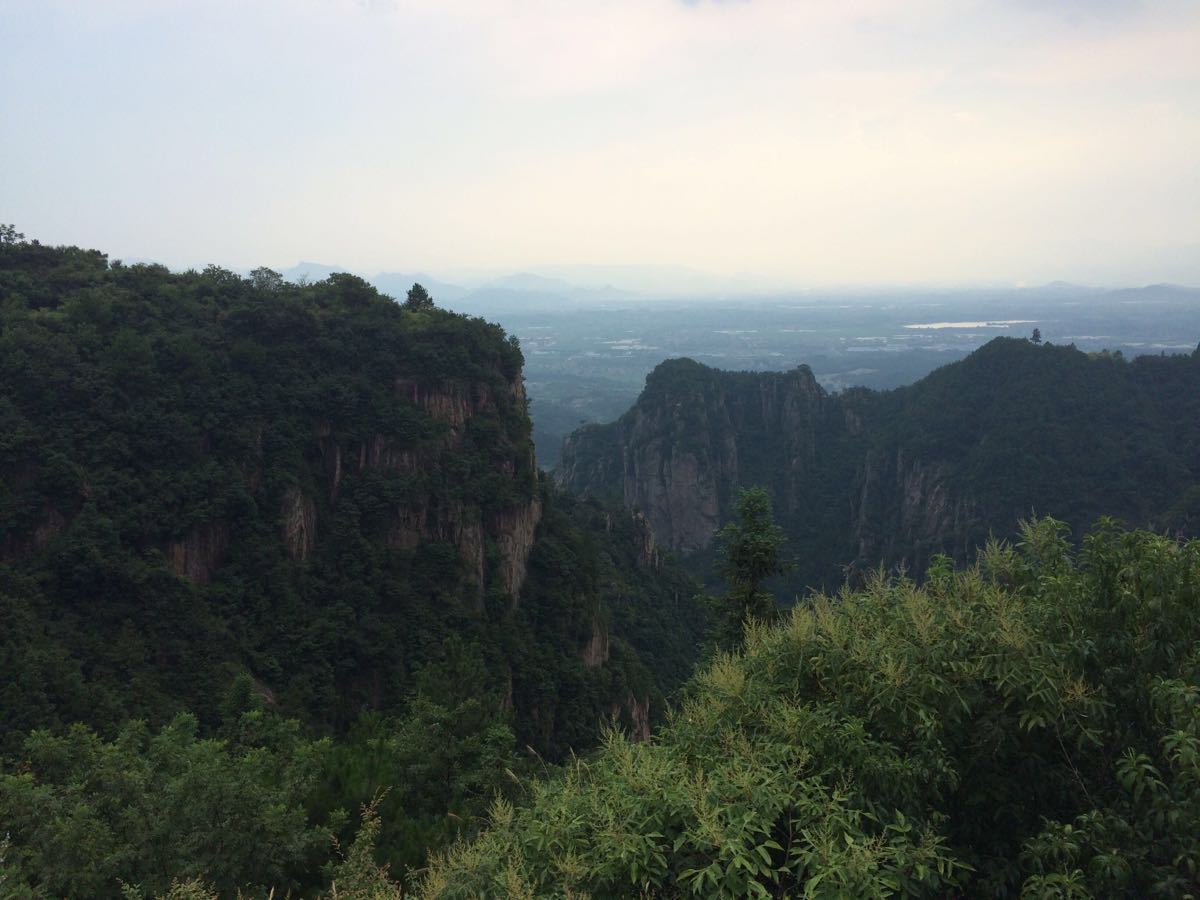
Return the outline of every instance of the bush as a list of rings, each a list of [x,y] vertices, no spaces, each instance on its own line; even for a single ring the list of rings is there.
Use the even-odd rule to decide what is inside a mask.
[[[636,745],[613,733],[595,759],[578,760],[555,780],[533,785],[525,809],[496,804],[489,831],[439,858],[423,884],[424,897],[482,897],[523,890],[528,896],[953,896],[1181,896],[1197,890],[1200,822],[1200,543],[1181,544],[1144,532],[1125,532],[1103,521],[1075,555],[1059,522],[1044,520],[1025,525],[1018,545],[990,544],[973,568],[957,572],[941,559],[925,585],[875,576],[863,591],[816,597],[775,627],[751,626],[741,653],[721,656],[691,683],[690,696],[654,742]]]

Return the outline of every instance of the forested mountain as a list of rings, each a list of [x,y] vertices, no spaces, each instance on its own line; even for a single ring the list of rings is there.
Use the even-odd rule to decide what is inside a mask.
[[[942,548],[965,557],[988,530],[1007,531],[1031,508],[1080,524],[1104,511],[1186,532],[1197,521],[1198,356],[1133,360],[1002,340],[900,392],[825,394],[804,368],[780,375],[725,374],[682,359],[658,367],[638,405],[616,425],[579,432],[568,449],[567,483],[610,497],[581,498],[547,482],[534,466],[519,347],[493,324],[440,310],[416,285],[401,305],[350,274],[298,286],[265,269],[243,278],[218,268],[180,274],[18,239],[0,229],[0,778],[0,896],[407,896],[895,896],[1179,896],[1197,890],[1200,732],[1197,718],[1198,546],[1103,524],[1077,553],[1053,519],[1024,527],[1015,546],[990,545],[974,566],[956,572]],[[728,594],[711,602],[734,625],[714,638],[730,649],[687,680],[710,632],[695,586],[668,551],[706,552],[744,484],[766,486],[808,582],[844,579],[841,560],[928,568],[924,584],[861,573],[836,597],[811,597],[776,625],[760,581],[778,569],[778,532],[764,491],[741,494],[740,524],[725,530]]]
[[[644,735],[668,693],[690,673],[705,624],[692,603],[695,585],[658,551],[643,521],[615,507],[567,498],[540,477],[534,463],[518,345],[494,325],[420,304],[400,305],[350,274],[299,287],[264,269],[245,279],[219,268],[175,275],[158,266],[110,264],[101,253],[10,239],[0,243],[0,750],[17,774],[0,783],[0,815],[32,871],[51,860],[66,832],[53,830],[68,785],[94,784],[107,757],[124,772],[197,779],[200,762],[241,782],[245,798],[277,794],[299,818],[276,821],[288,849],[273,870],[227,862],[225,884],[305,884],[331,848],[307,846],[290,825],[337,828],[335,807],[353,809],[377,787],[394,785],[389,852],[399,861],[419,862],[425,843],[454,834],[452,811],[464,822],[528,746],[549,761],[594,744],[609,720]],[[155,842],[124,833],[95,796],[87,803],[113,845],[78,863],[92,881],[75,881],[65,861],[50,893],[111,894],[140,871],[149,890],[200,865],[193,859],[122,864],[135,847]],[[135,790],[150,820],[171,792],[169,783]],[[242,810],[248,831],[265,828],[266,807]],[[261,755],[241,769],[240,747]]]
[[[1036,512],[1065,520],[1078,533],[1102,514],[1157,528],[1194,529],[1200,504],[1200,350],[1190,356],[1125,358],[1014,339],[996,339],[960,362],[943,367],[908,388],[882,392],[855,389],[832,395],[823,390],[805,365],[786,373],[724,372],[681,358],[655,368],[635,406],[614,424],[583,427],[567,440],[557,477],[570,490],[618,500],[644,512],[656,535],[669,548],[705,559],[715,531],[730,518],[739,486],[767,487],[798,564],[791,587],[841,584],[848,567],[861,570],[885,563],[922,571],[935,552],[964,559],[991,534],[1012,535],[1019,519]]]

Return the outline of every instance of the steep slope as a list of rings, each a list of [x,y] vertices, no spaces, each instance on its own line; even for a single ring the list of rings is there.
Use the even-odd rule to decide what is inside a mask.
[[[1200,481],[1200,356],[1124,358],[999,338],[959,363],[944,367],[909,388],[880,393],[857,389],[833,396],[823,391],[805,366],[787,373],[724,373],[687,360],[670,360],[655,369],[635,406],[614,424],[582,428],[567,440],[557,477],[570,490],[609,497],[644,513],[657,537],[668,547],[704,560],[715,531],[729,518],[737,488],[758,483],[768,488],[800,564],[790,587],[838,583],[848,566],[904,565],[921,571],[933,553],[945,552],[962,559],[991,533],[1008,534],[1031,512],[1054,515],[1079,530],[1101,514],[1112,514],[1138,524],[1157,525],[1180,495]]]
[[[672,685],[658,678],[673,669],[639,662],[668,628],[658,598],[686,594],[686,578],[668,566],[649,570],[637,599],[647,601],[646,619],[627,641],[613,627],[614,557],[636,557],[646,540],[630,515],[616,512],[620,533],[602,530],[540,481],[533,459],[519,347],[495,325],[438,310],[409,312],[350,274],[299,287],[264,269],[245,279],[218,268],[176,275],[156,266],[110,266],[98,252],[23,243],[0,246],[0,601],[8,628],[0,646],[11,672],[0,700],[0,736],[78,720],[109,729],[130,716],[160,721],[185,708],[212,722],[237,673],[247,672],[270,705],[317,728],[344,729],[365,710],[398,711],[413,691],[413,673],[438,656],[448,636],[464,637],[479,648],[489,672],[479,691],[504,697],[520,737],[553,754],[591,741],[611,714],[643,730],[648,708]],[[569,567],[552,564],[557,552],[572,554]]]
[[[863,588],[797,605],[778,624],[750,629],[740,653],[721,656],[693,679],[680,710],[650,743],[634,744],[615,734],[601,751],[534,786],[523,806],[494,805],[492,828],[434,861],[417,895],[442,900],[488,896],[809,897],[1182,897],[1196,894],[1200,817],[1200,725],[1196,681],[1200,663],[1200,545],[1103,525],[1074,554],[1056,522],[1044,519],[1026,530],[1019,545],[985,548],[976,566],[957,572],[944,565],[921,587],[906,579],[874,579]]]

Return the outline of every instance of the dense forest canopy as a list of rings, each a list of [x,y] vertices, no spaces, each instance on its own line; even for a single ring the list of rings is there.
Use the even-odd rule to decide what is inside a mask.
[[[102,253],[25,241],[13,230],[0,245],[0,713],[0,756],[14,767],[0,790],[0,819],[14,835],[8,858],[48,879],[40,885],[51,895],[112,895],[123,880],[163,891],[173,876],[203,873],[224,890],[251,884],[312,887],[332,850],[328,837],[352,832],[359,804],[388,785],[380,850],[397,864],[418,864],[427,846],[452,838],[515,773],[594,745],[607,722],[644,732],[691,670],[704,626],[691,580],[657,550],[643,522],[618,509],[566,497],[541,479],[534,465],[518,345],[493,324],[442,310],[422,291],[400,305],[350,274],[298,286],[263,268],[244,278],[217,267],[175,274],[159,266],[110,264]],[[206,833],[216,820],[229,823],[226,834]]]

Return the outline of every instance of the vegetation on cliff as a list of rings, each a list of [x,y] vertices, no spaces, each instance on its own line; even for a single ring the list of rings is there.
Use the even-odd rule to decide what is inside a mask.
[[[216,884],[312,887],[332,850],[328,835],[348,836],[355,824],[344,817],[383,788],[381,852],[398,866],[419,863],[426,847],[454,836],[525,768],[593,746],[607,721],[644,732],[664,707],[664,696],[689,675],[703,621],[690,606],[695,587],[656,550],[643,522],[618,509],[567,498],[539,478],[533,459],[518,345],[494,325],[439,309],[420,291],[402,306],[349,274],[297,286],[262,268],[246,278],[216,267],[176,274],[158,266],[110,264],[100,252],[42,246],[14,236],[0,244],[0,621],[0,837],[9,832],[7,861],[49,894],[115,895],[119,878],[160,892],[177,876],[205,873]]]
[[[1115,354],[1086,354],[1070,347],[1001,338],[906,388],[882,392],[854,389],[830,396],[805,366],[786,373],[722,372],[685,359],[665,361],[650,376],[636,405],[614,424],[584,427],[567,440],[557,476],[567,489],[612,499],[644,513],[664,545],[694,555],[695,571],[711,569],[713,535],[732,517],[739,488],[757,484],[767,489],[797,565],[788,593],[801,593],[809,586],[832,588],[882,562],[919,574],[939,552],[963,561],[992,535],[1012,536],[1018,521],[1033,514],[1056,516],[1078,533],[1101,515],[1111,515],[1135,525],[1190,532],[1200,478],[1200,351],[1189,356],[1148,356],[1129,361]]]

